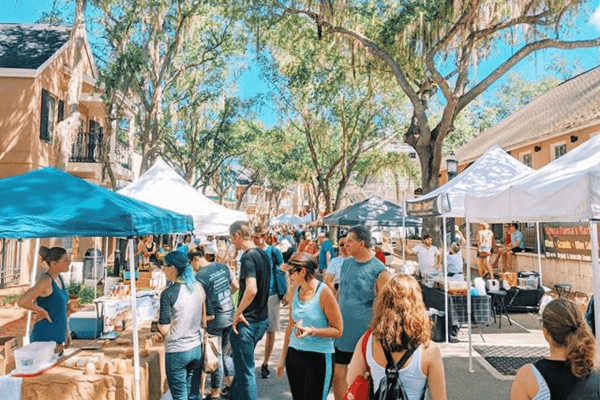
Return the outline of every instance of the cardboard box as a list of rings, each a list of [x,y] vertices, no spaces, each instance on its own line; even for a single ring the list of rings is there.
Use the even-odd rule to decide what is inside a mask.
[[[16,367],[16,364],[14,355],[14,351],[18,346],[18,342],[17,338],[13,337],[0,337],[0,375],[6,375]]]

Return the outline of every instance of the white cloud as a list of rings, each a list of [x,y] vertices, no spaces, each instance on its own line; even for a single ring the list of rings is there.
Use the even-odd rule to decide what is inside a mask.
[[[592,24],[597,28],[600,29],[600,5],[599,5],[594,12],[591,17],[590,22]]]

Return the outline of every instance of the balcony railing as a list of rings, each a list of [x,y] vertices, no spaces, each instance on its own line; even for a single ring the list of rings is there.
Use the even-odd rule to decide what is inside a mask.
[[[103,136],[102,132],[87,132],[79,131],[73,141],[70,161],[73,162],[97,163],[102,161],[102,142]]]
[[[132,148],[127,143],[117,140],[115,143],[114,160],[112,160],[115,164],[119,166],[128,170],[131,170],[132,166]]]
[[[102,132],[85,132],[79,131],[73,141],[70,162],[97,163],[102,162],[103,154],[102,144],[103,136]],[[125,169],[131,170],[132,166],[132,150],[128,143],[117,140],[115,144],[114,159],[111,159],[111,162]],[[108,150],[110,155],[110,147]]]

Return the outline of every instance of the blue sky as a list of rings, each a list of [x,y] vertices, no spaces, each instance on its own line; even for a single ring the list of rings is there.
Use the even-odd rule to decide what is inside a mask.
[[[600,64],[600,48],[563,51],[551,50],[537,53],[520,62],[514,69],[523,75],[526,79],[534,81],[544,76],[553,59],[553,54],[559,54],[569,61],[577,59],[585,71]],[[62,0],[0,0],[0,22],[11,22],[32,23],[39,19],[44,12],[50,12],[54,3],[58,7],[63,7],[68,3],[72,11],[74,2]],[[238,87],[243,97],[262,93],[267,94],[268,86],[260,79],[258,66],[249,60],[249,69],[243,73]],[[595,12],[590,16],[580,17],[576,29],[571,39],[580,39],[589,38],[600,35],[600,0],[595,0]],[[514,50],[505,46],[497,55],[480,64],[472,80],[482,79],[502,60]],[[275,121],[274,111],[267,108],[260,111],[260,117],[267,126],[273,125]],[[494,87],[484,95],[488,96],[493,93]]]

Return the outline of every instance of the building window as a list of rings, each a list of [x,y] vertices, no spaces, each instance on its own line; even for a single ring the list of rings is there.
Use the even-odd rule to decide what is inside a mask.
[[[48,142],[52,141],[54,129],[56,121],[56,99],[46,90],[42,89],[41,119],[40,130],[40,138]]]
[[[414,159],[416,159],[416,153],[412,152],[410,152],[409,154],[408,152],[409,158]]]
[[[521,153],[520,156],[521,162],[525,165],[531,168],[532,166],[532,159],[531,152],[527,152],[525,153]]]
[[[559,143],[552,145],[552,159],[555,160],[567,153],[566,143],[562,142],[563,143]]]

